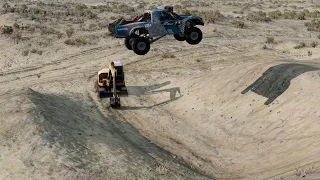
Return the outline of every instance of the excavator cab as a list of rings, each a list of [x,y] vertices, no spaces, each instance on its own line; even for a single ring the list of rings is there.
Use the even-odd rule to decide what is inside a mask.
[[[113,62],[113,67],[110,62],[110,64],[108,68],[103,69],[98,72],[98,77],[96,86],[96,90],[100,98],[107,97],[113,97],[115,93],[118,96],[127,96],[128,94],[125,82],[124,69],[123,64],[120,62]],[[114,70],[115,77],[114,79],[112,75]],[[114,85],[116,86],[114,88],[113,84]]]

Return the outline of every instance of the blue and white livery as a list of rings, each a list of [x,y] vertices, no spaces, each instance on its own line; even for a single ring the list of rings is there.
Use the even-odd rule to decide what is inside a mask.
[[[199,25],[204,25],[202,18],[198,16],[180,15],[166,9],[155,9],[151,11],[146,11],[143,16],[143,22],[136,22],[128,24],[115,26],[115,38],[125,38],[125,45],[129,50],[133,50],[136,54],[141,55],[147,54],[150,48],[150,44],[154,42],[164,36],[169,35],[173,35],[177,41],[182,41],[186,40],[190,44],[194,45],[199,43],[202,39],[202,33],[200,29],[194,26]]]

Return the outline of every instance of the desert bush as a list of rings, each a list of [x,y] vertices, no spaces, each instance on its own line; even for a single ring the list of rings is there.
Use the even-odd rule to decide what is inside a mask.
[[[268,17],[270,17],[272,19],[279,19],[282,15],[282,13],[278,10],[274,11],[272,11],[268,13]]]
[[[94,23],[91,23],[89,26],[89,30],[92,31],[94,31],[98,29],[98,25]]]
[[[94,13],[90,10],[86,10],[85,13],[85,17],[87,17],[89,19],[94,19],[98,17],[97,14]]]
[[[299,12],[297,16],[297,19],[300,20],[307,20],[305,19],[306,13],[304,12]]]
[[[267,49],[268,49],[267,45],[264,44],[262,47],[262,49],[266,50]]]
[[[13,39],[15,43],[17,43],[21,40],[22,36],[22,33],[19,31],[14,31],[12,35],[12,39]]]
[[[289,6],[293,9],[297,9],[297,6],[295,5]]]
[[[27,30],[31,32],[35,32],[36,28],[33,26],[29,26]]]
[[[319,39],[320,39],[320,34],[316,37]]]
[[[162,58],[175,58],[175,55],[171,53],[166,53],[162,55]]]
[[[12,34],[13,33],[13,29],[12,26],[7,26],[6,25],[2,26],[2,27],[1,31],[2,29],[2,34]]]
[[[61,39],[63,37],[63,33],[59,32],[56,33],[58,39]]]
[[[174,9],[182,9],[182,6],[178,4],[176,4],[175,6],[174,4]]]
[[[242,21],[237,20],[233,20],[232,24],[236,27],[239,28],[244,28],[245,26],[244,22]]]
[[[297,15],[296,11],[284,11],[283,16],[282,14],[283,19],[295,19]]]
[[[37,51],[36,49],[33,49],[29,52],[34,53],[38,52]]]
[[[301,42],[293,48],[298,49],[305,47],[307,45],[303,42]]]
[[[267,17],[265,12],[259,11],[257,12],[253,12],[248,14],[247,16],[247,20],[255,22],[269,22],[272,20],[268,17]]]
[[[97,25],[98,26],[100,30],[108,27],[108,23],[106,23],[98,22]]]
[[[314,41],[312,42],[311,42],[310,46],[314,48],[318,45],[318,42]]]
[[[77,37],[73,39],[69,39],[65,40],[65,44],[69,45],[73,45],[77,46],[86,45],[87,43],[87,41],[85,37]]]
[[[274,37],[266,37],[266,43],[270,44],[274,44],[275,42]]]
[[[70,38],[74,33],[74,28],[72,27],[70,28],[66,30],[65,30],[68,38]]]
[[[2,8],[6,9],[11,7],[10,6],[8,3],[4,3],[2,6]]]
[[[320,20],[318,19],[314,19],[309,22],[306,22],[305,25],[306,26],[308,31],[313,31],[320,32]]]
[[[222,20],[226,17],[224,15],[220,13],[221,12],[217,10],[213,11],[206,11],[190,10],[192,11],[185,9],[181,9],[183,10],[178,10],[178,12],[183,14],[190,15],[197,15],[203,18],[203,20],[207,23],[216,23],[214,22],[218,20]]]
[[[56,34],[57,32],[53,27],[49,27],[47,28],[42,28],[41,31],[41,35],[47,35],[52,34]]]
[[[25,50],[22,52],[22,56],[28,56],[29,52],[29,50]]]
[[[14,30],[15,29],[19,29],[20,27],[18,23],[16,21],[13,25]]]
[[[37,50],[37,52],[36,53],[40,55],[44,54],[43,53],[43,51],[41,50]]]

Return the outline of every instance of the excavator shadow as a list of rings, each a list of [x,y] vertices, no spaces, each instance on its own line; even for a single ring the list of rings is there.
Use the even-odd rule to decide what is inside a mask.
[[[175,87],[166,89],[156,90],[169,84],[170,84],[170,81],[168,81],[160,84],[156,84],[149,86],[129,86],[127,87],[128,91],[128,94],[131,95],[135,96],[140,97],[144,95],[147,95],[161,93],[170,93],[170,99],[163,102],[159,103],[149,106],[129,107],[131,106],[121,106],[121,109],[124,110],[135,110],[150,109],[154,107],[164,105],[176,100],[182,97],[179,87]],[[178,93],[178,97],[177,95]]]
[[[263,104],[267,105],[271,103],[278,97],[287,90],[290,85],[290,81],[293,79],[306,72],[318,70],[319,68],[307,65],[295,63],[289,63],[285,64],[281,64],[271,67],[264,72],[260,78],[259,78],[244,90],[240,93],[243,94],[247,93],[250,90],[258,94],[267,98],[269,99]]]

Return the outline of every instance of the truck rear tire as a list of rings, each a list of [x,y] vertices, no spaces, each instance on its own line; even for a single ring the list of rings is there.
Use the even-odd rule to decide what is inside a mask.
[[[150,49],[150,42],[147,38],[141,37],[137,37],[139,38],[135,38],[134,42],[133,40],[132,48],[135,53],[139,55],[144,55],[148,53]]]
[[[126,49],[132,50],[132,46],[134,39],[138,37],[139,36],[135,34],[130,36],[126,38],[125,39],[125,46],[128,48]]]
[[[195,27],[192,27],[186,30],[186,40],[189,44],[194,45],[200,43],[202,39],[202,32],[199,28]]]
[[[185,35],[181,33],[177,33],[179,34],[174,34],[174,38],[179,41],[185,41]]]

